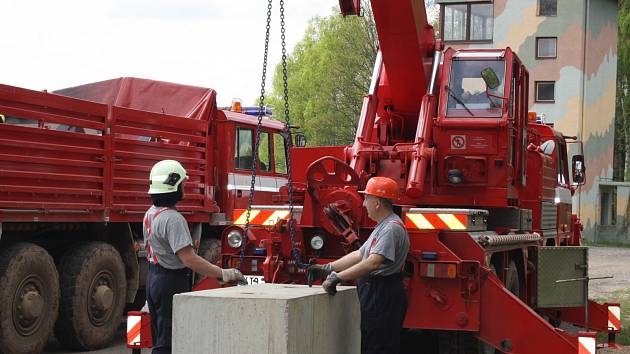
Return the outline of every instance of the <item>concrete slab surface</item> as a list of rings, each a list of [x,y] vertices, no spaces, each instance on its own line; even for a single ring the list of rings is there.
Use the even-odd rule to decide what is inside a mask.
[[[231,287],[176,295],[174,299],[173,324],[173,353],[251,354],[258,353],[281,354],[355,354],[360,352],[360,311],[355,287],[338,287],[339,291],[336,296],[329,296],[320,286],[310,287],[303,285],[264,284],[259,286]]]

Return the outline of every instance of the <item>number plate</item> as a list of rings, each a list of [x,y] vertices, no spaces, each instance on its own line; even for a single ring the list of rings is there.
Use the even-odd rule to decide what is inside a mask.
[[[245,278],[249,286],[250,285],[255,285],[264,284],[265,282],[264,277],[262,276],[251,276],[245,275]]]

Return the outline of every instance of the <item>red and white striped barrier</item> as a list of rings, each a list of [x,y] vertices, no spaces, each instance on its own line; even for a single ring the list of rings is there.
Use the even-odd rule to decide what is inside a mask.
[[[142,348],[150,348],[152,345],[152,341],[150,325],[150,316],[148,312],[132,311],[128,313],[127,322],[127,347],[135,349]]]
[[[578,354],[596,354],[596,332],[580,332],[578,335]]]
[[[609,305],[608,308],[608,327],[614,331],[619,331],[621,326],[621,310],[619,305]]]

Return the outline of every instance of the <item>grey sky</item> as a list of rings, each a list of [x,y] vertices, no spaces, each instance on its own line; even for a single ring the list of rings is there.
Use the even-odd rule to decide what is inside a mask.
[[[219,105],[226,105],[235,97],[241,98],[245,104],[252,104],[259,93],[267,2],[262,0],[101,0],[1,0],[0,7],[2,19],[0,83],[38,90],[52,90],[124,76],[132,76],[207,87],[217,90]],[[285,0],[286,11],[287,43],[290,51],[301,38],[310,18],[317,15],[324,16],[330,15],[338,0]],[[274,18],[272,24],[272,48],[268,65],[271,73],[280,59],[279,19],[277,10],[279,1],[274,0]]]

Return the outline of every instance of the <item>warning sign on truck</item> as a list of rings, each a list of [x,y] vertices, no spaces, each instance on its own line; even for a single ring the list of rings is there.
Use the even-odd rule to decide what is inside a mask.
[[[451,149],[455,149],[459,150],[467,148],[466,147],[466,136],[464,135],[452,135],[451,138]]]

